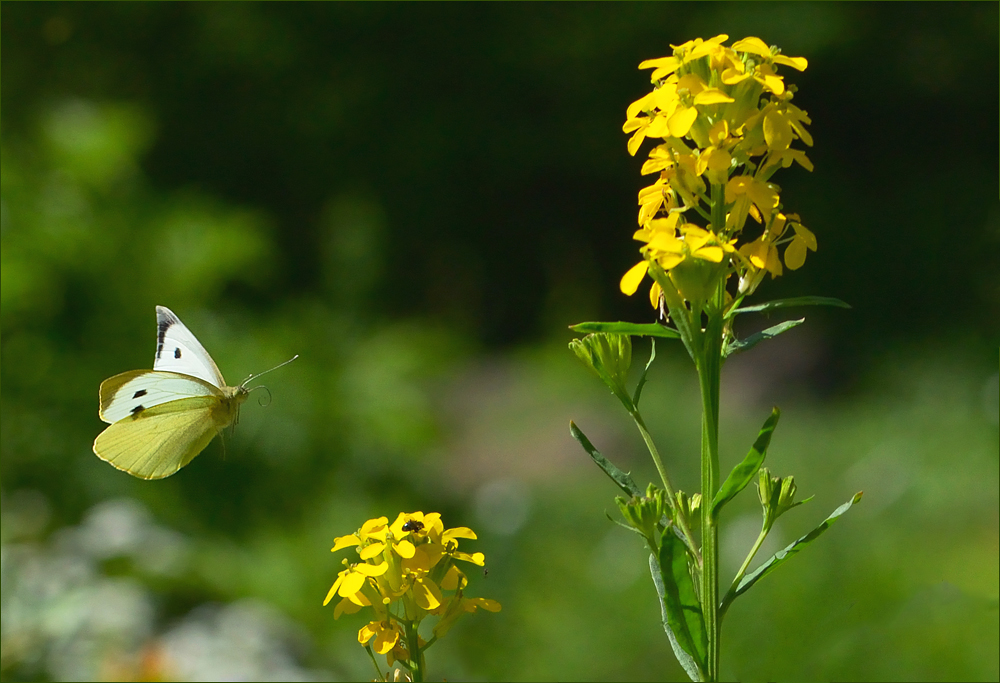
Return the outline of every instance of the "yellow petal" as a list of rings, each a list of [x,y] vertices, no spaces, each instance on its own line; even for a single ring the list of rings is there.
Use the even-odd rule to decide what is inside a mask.
[[[467,527],[455,527],[445,531],[442,537],[445,540],[454,539],[458,538],[476,540],[477,536],[473,530]]]
[[[417,604],[422,608],[426,610],[432,610],[436,608],[441,604],[443,597],[435,583],[428,579],[415,581],[411,589]]]
[[[377,577],[385,574],[388,569],[388,563],[384,561],[376,565],[364,563],[356,565],[354,569],[355,572],[363,576]]]
[[[338,593],[341,597],[347,597],[356,593],[361,589],[365,581],[365,576],[357,572],[350,572],[341,583]]]
[[[403,558],[410,558],[414,556],[415,552],[415,546],[409,541],[405,539],[393,545],[393,548],[398,555]]]
[[[789,269],[796,270],[804,264],[806,258],[807,250],[804,240],[800,239],[796,236],[785,250],[784,255],[785,264]]]
[[[770,49],[760,38],[754,37],[748,37],[738,41],[732,45],[732,49],[737,51],[746,52],[759,55],[764,57],[771,58],[771,53]]]
[[[376,542],[367,546],[358,552],[362,560],[368,560],[381,554],[386,547],[384,543]]]
[[[698,249],[693,255],[697,258],[716,263],[721,262],[723,257],[723,249],[718,246],[708,246]]]
[[[708,105],[734,102],[734,99],[719,89],[713,88],[706,88],[696,95],[694,99],[695,104],[702,105]]]
[[[632,267],[622,278],[620,282],[620,290],[625,294],[630,296],[635,293],[640,283],[646,274],[648,267],[647,262],[644,260]]]
[[[379,626],[379,622],[371,622],[359,629],[358,636],[358,642],[363,645],[367,643],[376,633]]]
[[[645,127],[640,127],[635,133],[629,141],[627,147],[630,155],[634,156],[645,138]]]
[[[332,598],[336,593],[338,589],[343,582],[343,577],[345,573],[341,572],[337,579],[329,591],[323,603],[324,607],[328,604]]]
[[[399,639],[399,633],[394,629],[382,629],[378,634],[372,648],[380,655],[384,655],[391,651]]]
[[[798,239],[803,241],[804,245],[813,251],[817,251],[817,241],[814,233],[804,226],[797,222],[793,222],[792,225]]]
[[[661,292],[660,284],[654,281],[654,282],[649,291],[650,302],[653,308],[655,309],[659,307],[659,303]]]
[[[774,57],[774,62],[780,64],[787,65],[800,71],[804,71],[808,65],[807,59],[802,57],[788,57],[779,54]]]
[[[668,271],[684,260],[684,255],[681,253],[672,253],[668,252],[658,257],[657,262],[663,270]]]
[[[670,117],[668,122],[670,134],[675,137],[682,137],[687,134],[697,118],[698,114],[697,110],[693,107],[689,108],[680,108]]]
[[[355,534],[349,534],[351,535],[342,536],[335,539],[335,544],[331,551],[332,553],[344,548],[358,545],[362,542]]]

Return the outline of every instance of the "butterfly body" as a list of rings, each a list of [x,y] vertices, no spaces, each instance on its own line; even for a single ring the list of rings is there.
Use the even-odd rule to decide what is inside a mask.
[[[158,479],[171,475],[186,465],[206,447],[217,434],[237,420],[240,406],[248,396],[247,381],[237,386],[228,386],[212,358],[188,329],[168,308],[157,306],[157,348],[153,370],[137,370],[121,373],[106,380],[100,386],[100,418],[110,424],[95,440],[93,448],[95,454],[115,467],[142,479]]]

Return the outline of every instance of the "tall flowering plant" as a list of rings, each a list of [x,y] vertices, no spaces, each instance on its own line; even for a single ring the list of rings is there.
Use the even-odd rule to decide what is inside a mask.
[[[359,630],[358,641],[365,648],[375,667],[378,680],[424,681],[426,674],[426,651],[449,631],[461,616],[481,610],[500,612],[500,603],[490,599],[465,596],[468,580],[458,562],[484,566],[484,554],[458,551],[459,539],[476,539],[476,534],[467,527],[445,528],[439,514],[418,512],[400,513],[391,525],[385,516],[368,520],[355,532],[335,539],[332,552],[354,548],[357,561],[343,560],[344,567],[325,597],[324,606],[338,596],[333,618],[370,608],[373,618]],[[433,628],[420,635],[421,626],[428,617],[433,617]],[[385,674],[375,655],[384,656],[392,674]]]
[[[727,357],[802,324],[805,318],[784,322],[740,340],[732,329],[736,316],[807,305],[848,306],[837,299],[809,296],[745,305],[764,280],[804,266],[808,253],[817,249],[817,239],[796,214],[786,212],[774,173],[795,163],[811,171],[812,165],[801,145],[812,146],[807,113],[792,103],[795,86],[787,85],[778,68],[806,69],[807,59],[787,56],[753,36],[726,46],[726,34],[673,46],[672,55],[642,62],[639,69],[651,69],[652,91],[628,106],[623,132],[631,134],[627,150],[634,156],[648,139],[656,141],[641,169],[656,180],[638,193],[638,227],[633,234],[642,258],[621,277],[620,290],[630,296],[650,277],[649,299],[658,317],[654,323],[580,323],[571,329],[588,335],[569,344],[578,357],[605,382],[636,423],[661,479],[642,491],[630,477],[599,452],[573,422],[570,431],[596,463],[627,495],[616,499],[627,526],[645,539],[653,582],[660,600],[663,626],[676,657],[692,680],[718,681],[721,622],[733,601],[812,541],[862,497],[860,491],[810,532],[750,571],[750,566],[778,516],[799,505],[793,476],[775,477],[762,465],[781,411],[774,407],[745,458],[721,481],[718,449],[720,372]],[[642,390],[655,355],[655,338],[680,339],[698,373],[701,396],[701,491],[689,495],[675,488],[639,409]],[[719,562],[720,511],[755,478],[763,516],[762,529],[735,576],[720,595]],[[633,391],[626,388],[634,335],[653,337],[652,353]]]

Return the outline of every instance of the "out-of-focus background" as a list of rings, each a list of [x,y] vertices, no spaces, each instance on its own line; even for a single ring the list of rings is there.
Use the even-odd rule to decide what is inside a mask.
[[[490,572],[472,571],[470,593],[500,600],[503,612],[471,615],[428,653],[431,677],[452,680],[682,680],[665,636],[640,542],[607,519],[617,492],[568,435],[569,419],[642,484],[656,477],[640,440],[607,390],[567,352],[568,325],[585,320],[652,320],[645,296],[621,296],[617,279],[637,258],[633,232],[641,161],[625,152],[624,108],[650,88],[637,64],[693,37],[756,35],[810,61],[807,72],[784,71],[813,120],[815,173],[796,167],[777,174],[785,203],[818,235],[819,249],[802,269],[762,286],[756,300],[807,294],[841,297],[854,309],[806,309],[807,324],[730,362],[724,370],[722,454],[726,470],[743,455],[773,404],[784,410],[767,463],[816,499],[783,518],[766,550],[772,552],[809,529],[859,489],[866,497],[823,538],[736,603],[725,622],[723,674],[737,680],[995,680],[998,675],[998,340],[1000,336],[1000,204],[998,200],[998,5],[994,3],[482,4],[4,3],[2,9],[2,438],[2,679],[316,680],[370,678],[371,665],[355,638],[365,614],[335,619],[320,603],[341,565],[328,548],[368,518],[411,510],[442,511],[448,526],[473,526]],[[170,306],[200,338],[233,384],[299,353],[299,361],[265,378],[272,400],[245,404],[239,428],[170,479],[147,483],[117,471],[93,455],[99,383],[116,372],[152,366],[155,304]],[[682,489],[697,488],[698,401],[694,374],[678,344],[663,343],[644,396],[645,415]],[[725,514],[725,575],[732,575],[760,526],[752,489]],[[745,332],[775,322],[747,320]]]

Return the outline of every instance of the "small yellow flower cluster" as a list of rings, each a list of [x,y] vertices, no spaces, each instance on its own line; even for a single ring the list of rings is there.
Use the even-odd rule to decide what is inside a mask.
[[[777,247],[785,244],[784,265],[793,270],[803,266],[807,250],[817,250],[816,237],[792,214],[782,214],[778,186],[769,181],[775,171],[796,162],[811,171],[813,166],[803,151],[790,146],[797,139],[810,146],[813,142],[804,124],[812,123],[806,113],[791,103],[792,93],[776,70],[777,64],[804,71],[807,59],[787,57],[754,36],[725,47],[726,34],[706,40],[696,39],[675,47],[672,56],[641,62],[639,69],[652,68],[653,91],[629,105],[623,131],[632,135],[627,148],[633,156],[646,138],[659,138],[663,142],[651,150],[642,170],[643,175],[659,173],[657,181],[639,191],[639,227],[633,238],[641,242],[644,260],[629,270],[619,283],[623,293],[634,294],[653,261],[665,271],[697,270],[702,282],[737,273],[741,295],[754,291],[767,271],[775,278],[783,272]],[[762,233],[737,245],[748,216],[762,225]],[[685,221],[685,213],[698,212],[714,229],[705,229]],[[659,305],[660,288],[655,281],[649,295],[654,308]],[[681,282],[692,283],[692,277],[675,278],[676,271],[670,275],[684,296]]]
[[[332,552],[355,546],[360,561],[353,563],[344,560],[345,569],[340,572],[322,604],[327,605],[336,595],[341,598],[335,608],[334,617],[355,613],[365,607],[371,607],[376,618],[360,629],[357,640],[365,646],[374,638],[373,648],[378,654],[387,656],[389,666],[398,661],[412,669],[430,643],[443,636],[461,615],[482,609],[496,613],[502,607],[495,601],[482,598],[467,598],[462,594],[469,580],[454,562],[459,560],[483,566],[485,558],[481,552],[470,554],[458,551],[458,539],[476,539],[476,534],[467,527],[445,529],[439,513],[399,513],[392,525],[386,517],[367,520],[356,533],[336,538]],[[415,634],[420,623],[428,615],[438,616],[432,641],[426,642]]]

